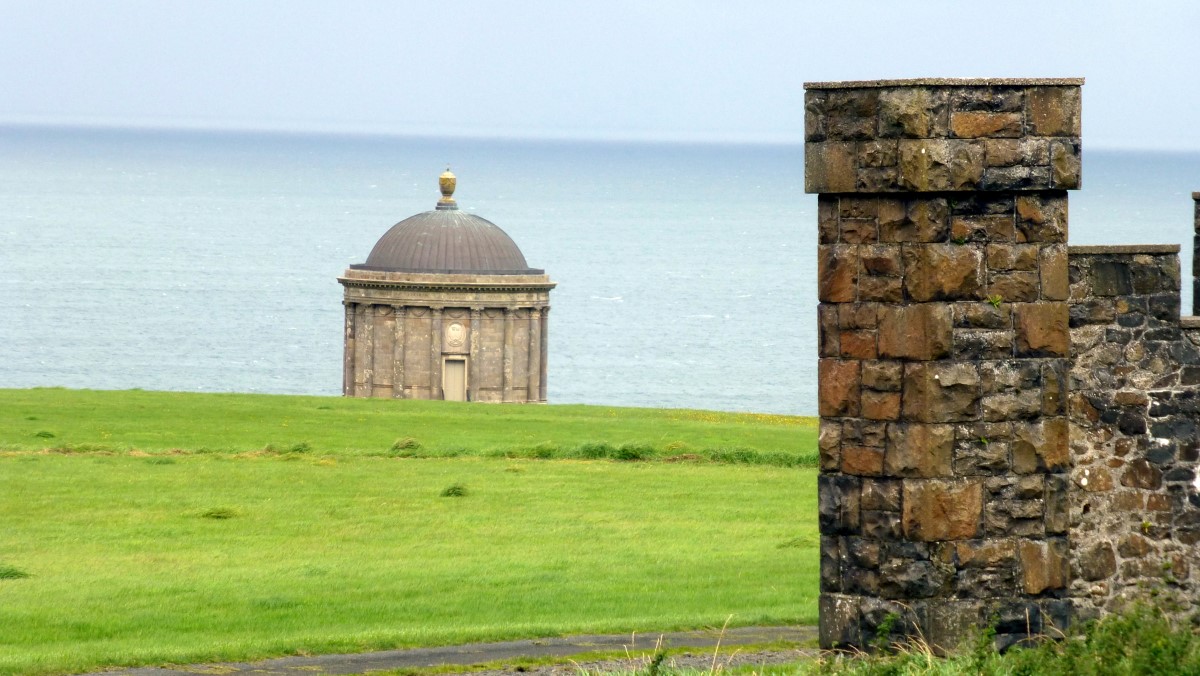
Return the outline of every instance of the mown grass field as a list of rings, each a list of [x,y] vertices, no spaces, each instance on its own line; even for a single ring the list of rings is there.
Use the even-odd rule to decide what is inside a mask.
[[[376,402],[335,398],[52,390],[0,390],[0,673],[73,673],[105,666],[244,659],[300,652],[335,652],[588,632],[652,631],[733,623],[816,622],[817,555],[815,475],[815,425],[803,418],[570,406],[476,406],[421,402]],[[637,449],[638,462],[567,459],[599,447]],[[737,450],[728,463],[710,460],[719,449]],[[417,440],[394,451],[397,439]]]

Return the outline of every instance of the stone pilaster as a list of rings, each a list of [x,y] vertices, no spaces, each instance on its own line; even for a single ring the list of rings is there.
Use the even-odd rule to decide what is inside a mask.
[[[517,309],[510,307],[504,307],[503,343],[502,380],[502,401],[508,402],[513,400],[514,373],[514,314]]]
[[[540,377],[541,341],[540,337],[541,321],[541,313],[540,308],[532,307],[527,309],[528,335],[528,350],[526,374],[527,401],[537,401],[541,400],[540,391]]]
[[[355,364],[355,303],[349,302],[344,302],[344,356],[343,379],[343,396],[354,396]]]
[[[540,396],[539,401],[543,402],[547,401],[547,373],[548,351],[548,316],[550,311],[550,307],[542,307],[540,313],[540,358],[539,363],[540,373],[539,394]]]
[[[393,361],[393,389],[392,394],[393,398],[406,398],[404,381],[405,375],[404,366],[406,343],[406,332],[407,310],[406,306],[398,305],[393,308],[394,320]]]
[[[468,401],[478,401],[479,389],[481,380],[480,371],[482,358],[481,343],[481,319],[484,308],[480,306],[470,307],[470,324],[468,373]]]
[[[356,396],[363,397],[370,397],[372,391],[374,371],[373,367],[375,319],[374,314],[374,305],[367,305],[359,304],[356,318],[357,326],[356,352],[355,361],[358,366],[356,373]]]
[[[821,532],[821,646],[869,646],[884,625],[898,638],[920,636],[938,648],[951,648],[968,631],[997,618],[997,641],[1003,646],[1069,622],[1066,520],[1060,512],[1067,499],[1068,443],[1066,376],[1069,355],[1066,191],[1080,186],[1080,80],[917,80],[806,84],[806,189],[818,198],[819,387],[820,439],[819,513]]]
[[[442,382],[442,363],[443,307],[435,306],[430,308],[431,320],[430,381],[430,398],[438,400],[443,399]]]

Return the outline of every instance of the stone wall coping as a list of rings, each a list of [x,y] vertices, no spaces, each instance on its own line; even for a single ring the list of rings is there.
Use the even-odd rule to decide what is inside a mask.
[[[914,78],[910,79],[895,79],[846,81],[804,82],[805,90],[812,89],[850,89],[896,87],[941,86],[954,87],[978,87],[1001,86],[1023,87],[1042,86],[1082,86],[1085,78]]]
[[[1200,329],[1200,316],[1185,316],[1180,319],[1181,328],[1186,329]]]
[[[1192,192],[1192,198],[1195,200],[1200,200],[1200,192]]]
[[[1068,247],[1068,255],[1134,254],[1178,254],[1182,248],[1177,244],[1134,244],[1132,245],[1073,245]]]

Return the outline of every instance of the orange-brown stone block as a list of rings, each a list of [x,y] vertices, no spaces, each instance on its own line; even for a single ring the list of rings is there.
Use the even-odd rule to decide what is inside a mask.
[[[1069,310],[1066,302],[1017,303],[1014,307],[1014,327],[1016,331],[1016,348],[1018,356],[1033,357],[1068,357],[1070,347],[1069,320]]]
[[[1023,125],[1022,116],[1018,113],[995,113],[983,111],[954,112],[951,116],[951,130],[954,136],[961,138],[979,138],[983,137],[1000,138],[1013,138],[1021,136],[1023,131]]]
[[[953,422],[975,420],[980,417],[979,406],[980,393],[978,372],[974,364],[965,362],[914,362],[906,365],[903,389],[902,414],[905,419],[923,422]]]
[[[903,510],[902,525],[905,538],[921,541],[965,540],[974,538],[979,534],[983,492],[981,484],[975,481],[950,481],[931,479],[906,479],[903,484]]]
[[[860,387],[860,362],[853,360],[821,359],[818,366],[819,414],[823,416],[855,416],[859,413]]]
[[[1052,539],[1044,542],[1021,540],[1018,547],[1022,570],[1024,591],[1029,594],[1040,594],[1047,590],[1066,588],[1069,577],[1066,540]]]
[[[980,247],[952,244],[926,244],[906,247],[904,251],[905,287],[909,295],[915,301],[920,301],[981,299],[984,283],[983,253]]]
[[[954,431],[951,425],[900,423],[889,425],[885,462],[885,468],[888,476],[905,477],[922,477],[927,478],[951,475],[954,444]]]
[[[819,299],[823,302],[851,302],[856,299],[858,271],[860,265],[858,247],[851,245],[820,245],[818,252],[818,287]]]
[[[1069,448],[1069,423],[1065,417],[1052,417],[1033,422],[1014,422],[1012,448],[1013,470],[1019,474],[1028,474],[1041,471],[1057,472],[1066,470],[1070,465]]]
[[[1031,133],[1037,136],[1064,136],[1077,137],[1081,135],[1080,114],[1080,91],[1078,87],[1034,87],[1027,92],[1027,103],[1028,121]]]
[[[948,355],[953,343],[952,311],[947,304],[924,303],[904,306],[885,306],[880,309],[879,320],[879,355],[885,358],[923,360],[939,359]]]
[[[899,418],[901,397],[899,392],[884,392],[864,390],[862,394],[861,409],[861,416],[870,420],[895,420]]]
[[[847,446],[842,449],[842,456],[841,471],[847,474],[859,476],[878,476],[883,473],[884,453],[882,449],[869,447],[855,446]]]

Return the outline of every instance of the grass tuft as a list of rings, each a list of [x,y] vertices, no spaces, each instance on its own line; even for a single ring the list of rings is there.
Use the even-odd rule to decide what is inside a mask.
[[[454,483],[443,489],[440,494],[441,497],[465,497],[468,493],[467,489],[462,483]]]
[[[52,432],[44,430],[39,430],[32,435],[37,438],[46,439],[54,438],[57,436]]]
[[[29,578],[31,575],[25,571],[10,565],[4,564],[0,564],[0,580],[8,580]]]
[[[198,515],[202,518],[217,520],[222,520],[231,519],[239,516],[239,512],[233,508],[225,507],[215,507],[203,511]]]

